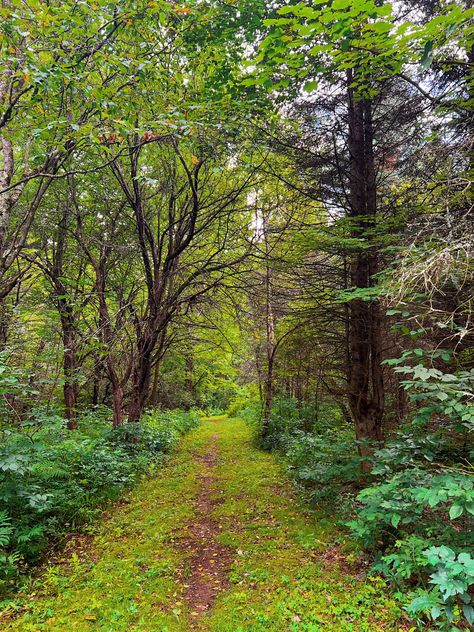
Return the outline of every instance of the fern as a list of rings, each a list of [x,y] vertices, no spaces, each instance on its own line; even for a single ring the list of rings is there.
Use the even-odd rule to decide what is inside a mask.
[[[0,546],[4,547],[8,545],[10,541],[10,537],[13,531],[13,527],[11,526],[9,518],[5,511],[0,511]]]
[[[18,544],[24,544],[30,542],[35,539],[41,538],[44,534],[44,529],[45,531],[44,525],[40,524],[28,529],[20,530],[16,536],[16,540]]]
[[[41,462],[34,463],[28,468],[31,474],[45,481],[50,480],[65,480],[68,476],[68,471],[58,463],[51,461],[39,461]]]

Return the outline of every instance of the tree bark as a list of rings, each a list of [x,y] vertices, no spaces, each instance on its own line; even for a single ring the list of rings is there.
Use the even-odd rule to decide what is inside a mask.
[[[268,361],[267,372],[263,390],[264,398],[264,405],[262,421],[262,430],[261,432],[262,438],[266,438],[269,433],[269,426],[272,406],[274,389],[273,382],[273,357]]]
[[[269,260],[269,248],[267,230],[267,218],[263,217],[263,227],[266,259],[265,264],[265,322],[266,340],[267,370],[264,385],[264,405],[262,421],[262,429],[261,434],[263,439],[268,436],[274,388],[274,362],[276,346],[275,345],[275,324],[272,303],[271,271]]]
[[[372,106],[369,100],[356,97],[351,86],[353,79],[352,73],[348,71],[348,108],[350,164],[349,177],[352,231],[353,238],[364,240],[364,247],[359,249],[353,256],[350,268],[351,286],[358,289],[369,289],[374,285],[378,264],[378,257],[374,240],[374,232],[377,207],[373,144]],[[381,320],[380,307],[377,300],[357,298],[350,302],[349,333],[350,362],[349,403],[355,425],[356,440],[363,442],[359,445],[360,457],[368,457],[372,451],[370,443],[382,441],[382,420],[384,409],[384,388],[381,361]],[[365,462],[362,469],[369,470],[369,463]]]
[[[107,349],[106,353],[105,362],[107,373],[112,391],[112,407],[113,415],[112,424],[114,428],[122,426],[124,422],[124,408],[123,404],[124,396],[124,386],[128,379],[128,372],[121,380],[117,371],[112,353],[112,347],[114,339],[106,295],[106,268],[107,250],[103,249],[99,262],[95,264],[96,280],[96,289],[99,300],[99,323],[102,340]]]
[[[128,422],[138,422],[144,410],[148,398],[151,380],[151,363],[152,365],[150,345],[145,341],[139,345],[138,353],[138,357],[134,367],[132,378],[132,391],[128,414]]]
[[[157,360],[153,368],[153,376],[151,392],[148,401],[148,405],[152,407],[157,407],[159,402],[159,395],[160,373],[160,364]]]
[[[74,317],[69,307],[64,300],[59,299],[62,331],[63,347],[63,370],[64,384],[63,388],[64,400],[64,412],[68,429],[73,430],[77,428],[77,409],[78,383],[77,381],[79,365],[77,354],[76,330],[75,328]]]

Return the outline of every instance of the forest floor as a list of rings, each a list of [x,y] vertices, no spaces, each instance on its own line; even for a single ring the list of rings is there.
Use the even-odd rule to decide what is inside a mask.
[[[73,538],[59,559],[44,569],[31,592],[20,597],[21,601],[0,620],[0,630],[81,630],[163,632],[206,630],[217,632],[239,632],[288,631],[292,632],[400,630],[399,612],[380,579],[367,577],[352,544],[345,541],[332,516],[309,509],[293,488],[275,457],[253,447],[251,432],[242,421],[217,417],[208,419],[182,440],[179,449],[155,476],[144,481],[104,517],[94,536]]]

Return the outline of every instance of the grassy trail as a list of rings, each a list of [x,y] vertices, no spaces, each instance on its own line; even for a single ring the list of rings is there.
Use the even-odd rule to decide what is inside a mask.
[[[76,548],[64,561],[47,568],[33,594],[23,599],[24,608],[14,619],[7,614],[0,623],[0,630],[47,630],[171,632],[198,630],[217,632],[239,632],[288,631],[293,632],[398,630],[396,606],[384,593],[379,580],[365,579],[354,563],[355,557],[338,545],[341,536],[330,517],[313,512],[298,500],[275,458],[252,447],[249,429],[240,421],[214,417],[184,438],[178,451],[156,477],[144,482],[105,519],[94,539]]]

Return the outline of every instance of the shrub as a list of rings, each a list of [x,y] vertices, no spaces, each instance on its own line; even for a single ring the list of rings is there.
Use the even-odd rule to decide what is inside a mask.
[[[412,421],[397,429],[394,438],[388,440],[383,448],[374,450],[371,474],[362,476],[352,428],[344,423],[340,411],[329,404],[316,408],[302,405],[286,397],[276,397],[270,419],[270,432],[265,442],[265,448],[279,450],[296,480],[306,487],[314,501],[338,505],[339,515],[351,514],[353,518],[348,524],[374,560],[374,569],[389,579],[408,612],[421,629],[455,630],[474,624],[474,563],[472,559],[474,500],[472,469],[473,394],[474,374],[473,370],[447,374],[428,366],[430,359],[423,358],[418,348],[389,363],[406,377],[404,384],[414,405],[414,415]],[[260,408],[250,407],[244,412],[257,429],[260,419]],[[448,354],[438,349],[435,359],[450,359]],[[412,367],[403,364],[414,358],[417,364]]]
[[[399,430],[396,437],[374,453],[372,461],[372,484],[358,494],[357,518],[349,523],[354,533],[376,557],[375,568],[386,576],[397,588],[407,610],[424,629],[457,630],[456,625],[472,625],[474,621],[472,597],[474,582],[474,562],[471,557],[474,527],[474,481],[472,475],[472,435],[474,416],[473,400],[474,370],[445,373],[431,366],[434,360],[449,362],[452,353],[442,349],[427,354],[422,348],[404,352],[402,358],[386,361],[407,378],[403,383],[414,406],[414,415],[411,423]]]
[[[474,490],[472,477],[463,472],[430,470],[417,465],[386,475],[378,482],[360,492],[357,498],[360,504],[356,520],[349,523],[355,535],[361,539],[368,548],[374,550],[377,561],[375,567],[394,583],[401,591],[406,592],[407,610],[412,615],[425,615],[433,621],[437,621],[440,629],[452,630],[452,622],[465,617],[471,625],[474,620],[469,590],[474,584],[474,561],[468,556],[473,543],[468,534],[473,532]]]
[[[270,417],[269,432],[262,445],[265,449],[278,451],[283,457],[288,466],[289,473],[300,483],[310,490],[311,499],[315,503],[337,503],[341,509],[352,493],[350,486],[359,481],[361,475],[359,459],[352,429],[343,421],[340,410],[332,404],[324,402],[317,406],[301,403],[286,396],[275,397]],[[261,404],[255,401],[243,411],[241,416],[246,418],[258,431],[261,413]]]
[[[284,451],[285,459],[289,465],[289,471],[299,481],[310,487],[310,494],[313,502],[340,502],[344,500],[343,495],[350,492],[349,485],[359,480],[361,474],[360,469],[360,460],[357,454],[354,440],[349,431],[337,430],[325,430],[316,435],[299,431],[290,436],[279,448]]]
[[[225,413],[230,417],[244,416],[244,411],[257,407],[259,412],[261,406],[260,404],[258,388],[256,384],[248,384],[239,388],[239,390],[231,399],[228,407]],[[257,415],[258,417],[258,412],[256,410]]]
[[[0,449],[0,498],[2,505],[0,516],[0,581],[9,580],[27,566],[38,561],[47,543],[93,518],[104,504],[119,497],[125,488],[133,485],[143,472],[163,460],[163,455],[174,446],[180,435],[198,424],[199,418],[195,412],[149,412],[139,424],[128,424],[116,430],[109,430],[104,410],[87,413],[79,422],[80,429],[71,433],[64,428],[64,420],[55,415],[48,416],[43,412],[31,417],[21,425],[4,429]]]
[[[182,434],[197,426],[199,422],[199,414],[194,411],[187,412],[179,411],[150,411],[144,415],[139,423],[126,425],[112,430],[106,434],[106,438],[110,443],[121,446],[131,454],[145,453],[150,456],[169,452]]]

